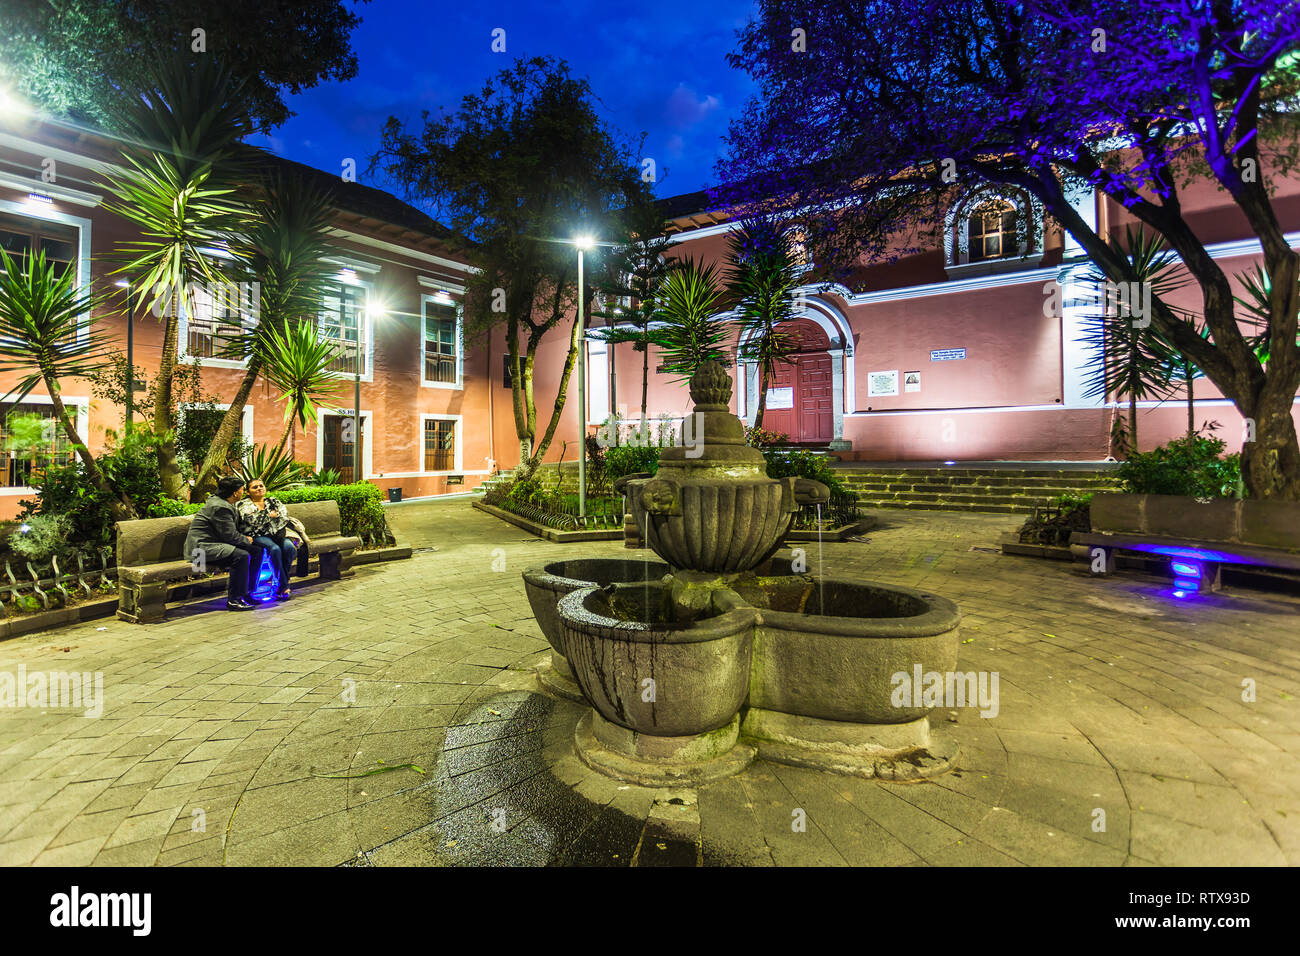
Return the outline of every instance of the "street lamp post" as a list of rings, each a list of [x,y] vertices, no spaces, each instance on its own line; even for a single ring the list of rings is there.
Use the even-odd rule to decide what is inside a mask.
[[[584,252],[592,246],[592,239],[584,236],[574,239],[578,252],[577,281],[578,293],[577,316],[579,414],[579,425],[578,500],[580,521],[585,527],[586,505],[586,373],[585,325],[584,316]]]
[[[126,358],[127,370],[124,430],[129,433],[133,425],[135,380],[134,376],[133,353],[133,339],[134,313],[131,300],[131,288],[129,280],[118,280],[115,285],[126,290],[127,310],[126,309],[127,329]]]

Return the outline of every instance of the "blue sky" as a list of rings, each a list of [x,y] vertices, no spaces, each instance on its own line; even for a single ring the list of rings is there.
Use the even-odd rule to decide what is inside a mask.
[[[747,76],[728,67],[724,56],[735,48],[736,34],[754,12],[753,0],[656,0],[634,3],[582,0],[553,3],[493,2],[486,0],[452,3],[423,0],[375,0],[354,7],[364,21],[352,35],[359,66],[358,76],[348,83],[327,83],[287,99],[296,115],[270,136],[257,136],[253,141],[281,155],[325,170],[340,170],[345,157],[356,159],[359,181],[393,190],[392,184],[368,177],[364,171],[377,147],[381,125],[391,115],[418,123],[421,110],[455,109],[465,93],[479,89],[485,79],[521,56],[552,55],[568,60],[575,75],[588,77],[610,127],[634,140],[647,133],[644,154],[655,159],[659,174],[656,191],[661,198],[709,187],[728,120],[738,114],[754,88]],[[506,53],[491,52],[492,30],[505,29]]]

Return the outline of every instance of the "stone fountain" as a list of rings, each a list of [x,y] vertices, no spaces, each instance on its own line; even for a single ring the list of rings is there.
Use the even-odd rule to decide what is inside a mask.
[[[692,376],[693,428],[683,423],[683,442],[664,450],[655,476],[635,476],[622,485],[640,537],[665,563],[613,559],[558,563],[524,573],[532,609],[555,653],[542,678],[549,689],[592,705],[574,732],[577,752],[589,767],[616,778],[647,786],[705,783],[740,771],[758,755],[765,759],[862,776],[912,780],[949,769],[956,750],[928,722],[933,706],[895,706],[898,674],[951,673],[956,666],[960,614],[952,601],[919,590],[799,574],[793,561],[775,556],[798,507],[828,501],[826,485],[805,479],[768,477],[762,453],[744,443],[744,425],[729,410],[731,380],[722,364],[709,361]]]

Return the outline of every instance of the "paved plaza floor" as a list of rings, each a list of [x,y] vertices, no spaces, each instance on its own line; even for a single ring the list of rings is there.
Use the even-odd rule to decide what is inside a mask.
[[[924,588],[957,601],[964,614],[959,669],[999,672],[999,713],[986,719],[975,708],[936,713],[961,746],[955,770],[931,781],[903,784],[836,776],[759,761],[738,776],[698,789],[657,790],[619,784],[587,769],[573,752],[572,733],[583,708],[543,695],[532,669],[550,653],[527,607],[520,571],[564,556],[628,554],[615,542],[560,546],[533,538],[458,499],[390,508],[397,532],[418,549],[411,560],[361,567],[350,579],[301,587],[290,602],[239,615],[218,610],[220,599],[174,609],[163,624],[92,622],[0,643],[0,672],[103,672],[104,714],[21,708],[0,710],[0,863],[11,865],[439,865],[443,864],[1034,865],[1296,865],[1300,855],[1300,602],[1243,590],[1179,602],[1163,582],[1130,574],[1093,581],[1063,563],[991,554],[999,534],[1020,521],[1006,516],[887,512],[865,540],[809,547],[810,571]]]

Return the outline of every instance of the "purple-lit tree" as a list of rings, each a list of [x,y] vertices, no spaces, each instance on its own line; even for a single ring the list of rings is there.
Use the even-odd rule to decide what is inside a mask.
[[[1254,440],[1243,443],[1244,480],[1251,496],[1300,499],[1300,455],[1291,408],[1300,383],[1297,312],[1300,295],[1300,260],[1285,239],[1272,198],[1279,183],[1296,169],[1300,120],[1300,4],[1275,0],[905,0],[760,0],[758,17],[743,30],[732,63],[755,77],[761,92],[729,132],[730,157],[720,165],[722,202],[801,209],[817,259],[846,274],[856,265],[930,248],[956,192],[982,182],[1018,188],[1037,200],[1113,282],[1137,281],[1130,264],[1075,208],[1080,192],[1090,186],[1119,202],[1177,255],[1201,290],[1200,312],[1210,337],[1199,335],[1196,318],[1155,302],[1151,317],[1155,329],[1207,375],[1254,425]],[[1234,303],[1234,283],[1210,254],[1182,207],[1188,184],[1208,178],[1226,192],[1261,244],[1268,291],[1263,315]]]

